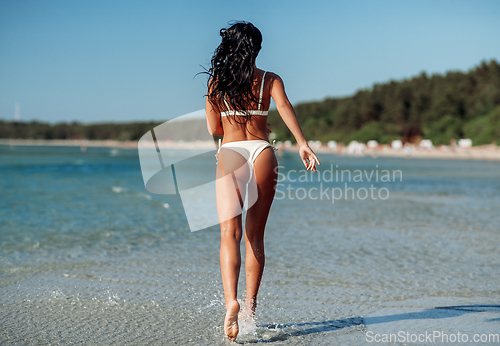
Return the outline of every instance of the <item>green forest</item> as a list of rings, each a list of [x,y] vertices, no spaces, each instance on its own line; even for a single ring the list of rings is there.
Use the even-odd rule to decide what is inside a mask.
[[[302,103],[293,105],[306,138],[325,142],[331,140],[346,143],[352,140],[366,142],[373,139],[381,143],[387,143],[394,139],[415,142],[422,138],[431,139],[435,145],[449,144],[452,139],[471,138],[474,145],[489,144],[500,139],[500,65],[494,60],[482,63],[468,72],[451,71],[443,75],[435,74],[429,76],[423,72],[419,76],[399,81],[392,81],[374,85],[369,89],[359,90],[354,96],[338,98],[328,98],[321,101]],[[77,122],[50,124],[34,121],[28,122],[0,121],[0,138],[19,139],[73,139],[134,141],[161,122],[107,123],[83,124]],[[268,118],[277,140],[289,140],[293,141],[293,137],[280,118],[276,110],[271,110]],[[191,123],[190,129],[205,130],[205,120]]]
[[[381,143],[387,143],[395,138],[405,141],[417,141],[421,138],[431,139],[435,145],[449,144],[451,139],[470,138],[474,145],[489,144],[500,139],[500,66],[495,60],[481,64],[468,72],[449,72],[444,75],[436,74],[429,76],[425,73],[413,78],[400,81],[392,81],[381,84],[376,84],[370,89],[360,90],[353,96],[342,98],[328,98],[322,101],[304,103],[294,106],[299,121],[307,138],[324,141],[333,140],[346,143],[352,140],[366,142],[373,139]],[[281,121],[275,121],[279,117],[274,111],[269,118],[276,132],[276,138],[292,140],[292,136]]]

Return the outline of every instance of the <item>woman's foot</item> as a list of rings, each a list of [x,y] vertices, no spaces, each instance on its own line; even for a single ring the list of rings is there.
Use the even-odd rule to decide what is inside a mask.
[[[229,302],[226,306],[227,310],[224,323],[224,331],[227,338],[231,341],[235,341],[239,331],[238,322],[238,315],[240,308],[239,304],[236,300]]]

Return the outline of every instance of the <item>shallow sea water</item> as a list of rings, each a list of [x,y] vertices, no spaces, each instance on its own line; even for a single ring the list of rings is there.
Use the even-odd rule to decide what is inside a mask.
[[[500,330],[500,258],[497,253],[500,240],[500,163],[481,161],[453,161],[320,155],[320,172],[333,171],[333,183],[328,175],[301,177],[301,163],[293,152],[279,156],[281,184],[271,211],[266,232],[266,264],[255,323],[243,324],[236,343],[288,345],[358,345],[367,343],[366,333],[381,316],[403,316],[396,322],[415,326],[411,316],[397,311],[424,311],[446,307],[455,311],[455,306],[480,306],[489,313],[485,330]],[[102,148],[56,147],[0,146],[0,343],[11,345],[37,344],[210,345],[230,344],[223,336],[224,300],[219,268],[219,231],[217,226],[190,233],[180,196],[150,194],[145,190],[136,150]],[[335,179],[340,170],[365,173],[363,181]],[[356,195],[331,201],[332,188],[338,197],[346,182]],[[401,171],[402,179],[379,180],[384,171]],[[383,199],[361,198],[371,188],[376,192],[384,188]],[[380,174],[377,181],[367,179],[371,172]],[[240,297],[244,295],[243,275],[240,280]],[[196,164],[215,167],[213,161]],[[436,320],[446,322],[450,314]]]

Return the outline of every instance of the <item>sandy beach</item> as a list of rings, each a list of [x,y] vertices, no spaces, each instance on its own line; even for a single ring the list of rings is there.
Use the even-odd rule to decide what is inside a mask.
[[[437,159],[483,160],[500,161],[500,148],[495,145],[487,145],[464,148],[448,146],[441,146],[430,149],[425,149],[415,145],[398,149],[394,149],[387,145],[379,145],[376,149],[366,148],[352,152],[350,152],[348,146],[340,146],[335,149],[331,149],[324,145],[318,146],[312,145],[313,149],[318,153],[331,153],[345,156],[364,157],[401,157],[414,158]],[[0,139],[0,145],[19,146],[76,146],[81,147],[83,151],[88,147],[107,147],[127,149],[137,149],[138,141],[94,140],[40,140],[18,139]],[[183,142],[185,141],[168,141],[160,143],[160,147],[186,149],[209,148],[214,144],[210,141]],[[286,146],[283,144],[277,144],[278,149],[284,150],[297,151],[296,146]]]
[[[319,153],[336,153],[340,155],[360,156],[385,157],[401,157],[414,158],[437,159],[456,159],[487,160],[500,160],[500,148],[492,145],[488,145],[472,147],[467,149],[458,147],[444,146],[437,147],[433,149],[425,149],[415,145],[410,145],[409,150],[405,148],[398,149],[394,149],[387,145],[381,145],[374,149],[365,148],[362,152],[349,153],[348,148],[344,147],[340,149],[334,150],[324,146],[313,148]]]

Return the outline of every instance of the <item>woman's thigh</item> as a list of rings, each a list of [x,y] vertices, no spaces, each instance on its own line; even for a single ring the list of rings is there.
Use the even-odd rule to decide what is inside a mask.
[[[243,205],[245,198],[246,183],[250,176],[250,169],[245,158],[239,154],[229,149],[221,149],[219,156],[219,160],[217,168],[216,188],[217,210],[220,224],[229,221],[235,222],[241,214]]]
[[[262,151],[254,163],[254,178],[251,183],[255,183],[255,189],[249,188],[249,201],[252,197],[252,191],[257,194],[254,203],[248,208],[246,226],[248,232],[259,231],[263,232],[274,196],[277,183],[277,171],[278,165],[276,157],[272,148],[270,147]]]

